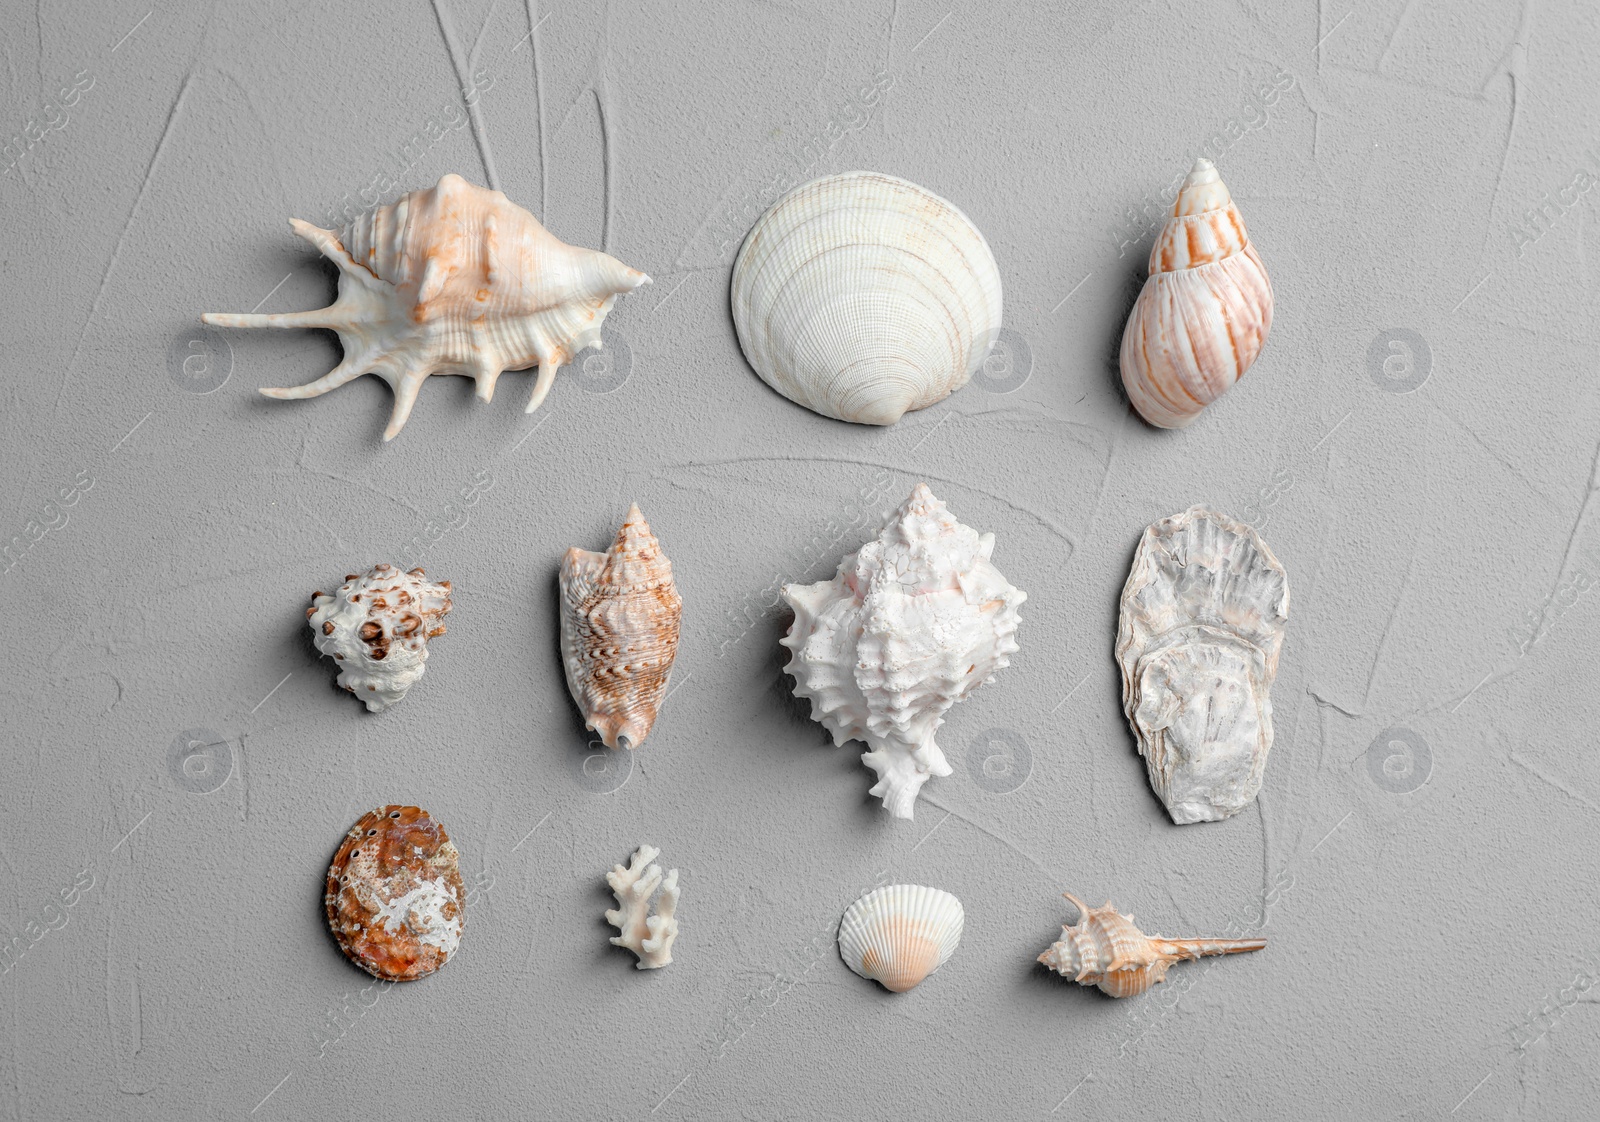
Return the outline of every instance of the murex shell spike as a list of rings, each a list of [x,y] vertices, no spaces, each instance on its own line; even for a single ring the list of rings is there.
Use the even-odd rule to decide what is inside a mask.
[[[204,323],[225,327],[326,328],[338,332],[345,357],[331,372],[303,386],[261,390],[268,397],[293,400],[319,396],[370,371],[390,384],[396,401],[383,440],[391,440],[405,425],[424,379],[433,374],[473,377],[480,401],[489,402],[501,372],[540,367],[526,411],[531,413],[543,402],[559,368],[586,347],[601,348],[601,327],[617,296],[650,282],[650,278],[602,252],[564,244],[501,192],[479,187],[449,173],[432,189],[417,191],[363,214],[337,234],[294,218],[291,229],[339,267],[337,300],[324,309],[280,314],[203,314]]]
[[[1150,253],[1147,278],[1127,322],[1120,349],[1121,377],[1131,404],[1149,424],[1164,428],[1182,428],[1197,418],[1203,409],[1241,378],[1258,356],[1272,324],[1274,299],[1270,281],[1227,188],[1211,162],[1201,157],[1183,182],[1173,208]]]
[[[1136,996],[1164,980],[1167,970],[1174,962],[1255,951],[1266,947],[1265,939],[1169,939],[1159,936],[1147,936],[1133,924],[1134,916],[1119,914],[1109,901],[1097,910],[1070,893],[1062,893],[1079,911],[1078,923],[1062,927],[1063,938],[1038,956],[1038,961],[1085,986],[1093,986],[1114,997]]]

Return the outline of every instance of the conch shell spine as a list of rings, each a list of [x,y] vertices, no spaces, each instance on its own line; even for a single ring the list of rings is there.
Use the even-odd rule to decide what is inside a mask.
[[[406,423],[422,383],[430,374],[472,376],[480,401],[489,402],[501,372],[540,367],[526,412],[541,405],[559,369],[587,346],[599,349],[601,325],[618,296],[651,280],[602,252],[565,245],[501,193],[476,186],[449,173],[432,189],[414,192],[364,215],[338,233],[293,218],[290,227],[340,269],[336,302],[323,309],[283,314],[203,314],[204,323],[225,327],[326,328],[338,332],[345,357],[330,373],[303,386],[261,390],[277,400],[315,397],[370,372],[390,383],[396,401],[383,440],[392,440]]]
[[[1273,292],[1265,270],[1226,187],[1210,160],[1199,158],[1180,189],[1172,212],[1150,252],[1148,275],[1125,328],[1120,351],[1121,376],[1130,401],[1147,423],[1163,428],[1185,427],[1250,368],[1265,342],[1273,317]]]

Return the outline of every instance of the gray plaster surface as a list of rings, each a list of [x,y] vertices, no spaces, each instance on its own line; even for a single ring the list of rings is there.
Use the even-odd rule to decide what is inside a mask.
[[[4,656],[0,868],[0,1119],[620,1118],[1576,1118],[1596,1101],[1600,769],[1592,731],[1600,546],[1596,467],[1600,13],[1588,2],[883,3],[90,3],[6,5],[4,174],[0,182]],[[507,374],[487,407],[461,378],[432,378],[401,437],[382,445],[390,391],[370,376],[309,403],[274,403],[255,391],[311,381],[340,358],[329,332],[202,332],[201,311],[306,310],[332,298],[335,271],[288,231],[291,216],[326,225],[453,171],[498,186],[568,242],[605,248],[656,282],[618,301],[604,353],[563,372],[539,413],[522,413],[531,374]],[[1007,334],[981,380],[888,430],[830,422],[773,394],[741,359],[726,301],[737,241],[779,188],[855,167],[902,175],[957,202],[986,234],[1004,274]],[[921,480],[996,544],[995,562],[1028,596],[1014,665],[952,713],[940,737],[957,773],[928,784],[910,823],[879,810],[856,745],[834,749],[782,676],[780,582],[825,578]],[[1294,602],[1275,695],[1277,741],[1256,806],[1222,824],[1173,827],[1152,795],[1123,719],[1112,654],[1117,597],[1142,528],[1198,501],[1254,522],[1290,572]],[[1190,431],[1157,432],[1130,414],[1116,377],[1115,352],[1168,186],[1203,152],[1223,170],[1276,286],[1277,318],[1262,360]],[[567,547],[602,548],[636,498],[674,561],[686,610],[673,692],[648,745],[618,765],[590,745],[558,668],[554,570]],[[461,952],[440,974],[404,987],[376,987],[337,952],[321,913],[322,874],[343,832],[365,810],[389,801],[425,805],[455,836],[472,893]],[[338,691],[302,620],[309,593],[384,558],[454,582],[455,608],[412,695],[378,716]],[[1060,891],[1115,903],[1164,935],[1265,934],[1265,953],[1181,966],[1148,997],[1118,1002],[1045,973],[1033,960],[1072,914]],[[847,971],[831,944],[843,908],[887,881],[937,884],[965,902],[967,933],[950,963],[913,994],[892,996]],[[646,840],[681,874],[681,933],[672,967],[644,974],[606,940],[604,871]]]

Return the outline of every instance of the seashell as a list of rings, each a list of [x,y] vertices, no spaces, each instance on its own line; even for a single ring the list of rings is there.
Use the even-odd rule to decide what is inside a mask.
[[[559,368],[586,347],[601,348],[601,326],[617,297],[651,280],[602,252],[566,245],[500,192],[474,185],[451,173],[436,185],[365,213],[337,233],[296,219],[291,228],[339,267],[339,296],[327,309],[281,314],[204,314],[203,322],[225,327],[310,327],[336,330],[344,350],[343,362],[323,377],[299,387],[261,390],[265,396],[291,400],[317,396],[370,372],[389,382],[396,400],[383,440],[392,440],[406,423],[423,381],[431,374],[468,376],[477,382],[477,398],[488,403],[501,372],[540,367],[526,411],[532,413],[543,401]]]
[[[442,967],[457,950],[464,926],[465,895],[459,871],[457,850],[441,825],[416,806],[384,805],[364,816],[348,831],[326,875],[325,905],[328,922],[343,952],[357,965],[378,978],[390,981],[409,981],[430,974]]]
[[[585,717],[587,729],[598,731],[607,748],[638,748],[650,733],[668,685],[679,640],[682,603],[674,584],[671,565],[635,502],[631,507],[611,547],[604,554],[570,548],[560,565],[562,655],[570,694]]]
[[[1002,298],[999,270],[985,238],[958,207],[921,187],[890,175],[857,171],[816,179],[785,194],[759,219],[746,238],[734,263],[731,286],[732,311],[742,351],[761,378],[782,395],[824,416],[865,424],[892,425],[906,412],[934,405],[965,384],[981,366],[1001,328]]]
[[[1143,534],[1123,593],[1115,653],[1121,671],[1125,715],[1133,729],[1153,787],[1176,824],[1222,820],[1247,806],[1258,793],[1272,740],[1270,689],[1275,677],[1289,608],[1289,589],[1285,570],[1252,527],[1197,506],[1155,523]]]
[[[659,855],[657,847],[642,844],[632,855],[629,866],[616,865],[605,877],[618,902],[619,908],[605,912],[606,922],[619,929],[620,934],[609,939],[610,944],[629,948],[638,958],[636,969],[656,969],[672,963],[671,949],[679,930],[675,912],[680,894],[676,869],[669,870],[664,877],[659,866],[652,864]],[[649,915],[650,899],[659,886],[660,894],[656,901],[656,915]]]
[[[1151,250],[1148,276],[1127,322],[1120,349],[1121,376],[1130,401],[1147,423],[1166,429],[1188,426],[1202,410],[1241,378],[1258,356],[1271,327],[1274,299],[1269,279],[1227,189],[1210,160],[1199,158],[1179,190],[1172,212]]]
[[[1119,915],[1109,902],[1094,910],[1069,893],[1062,894],[1080,911],[1078,925],[1063,925],[1063,938],[1038,956],[1038,961],[1085,986],[1096,986],[1109,996],[1121,998],[1141,994],[1163,980],[1171,963],[1211,956],[1250,952],[1266,947],[1266,939],[1171,939],[1143,934],[1133,923],[1133,915]]]
[[[782,644],[793,652],[785,671],[795,678],[795,694],[812,701],[812,717],[827,727],[837,746],[856,738],[870,746],[861,759],[879,775],[871,791],[894,816],[910,819],[917,792],[930,776],[948,776],[952,770],[933,738],[947,711],[1009,664],[1025,593],[1010,585],[990,561],[995,539],[959,523],[922,482],[874,540],[843,560],[834,579],[807,585],[786,584],[780,592],[796,616]]]
[[[441,618],[451,610],[451,582],[427,582],[422,567],[403,572],[386,563],[379,563],[365,575],[347,574],[346,581],[333,595],[315,591],[306,615],[319,651],[339,662],[338,684],[365,702],[369,711],[379,711],[400,700],[424,673],[428,641],[446,633]]]
[[[852,971],[897,993],[912,989],[950,958],[959,943],[964,923],[964,911],[958,899],[946,891],[918,885],[893,885],[875,889],[854,902],[843,914],[838,935],[839,954]]]

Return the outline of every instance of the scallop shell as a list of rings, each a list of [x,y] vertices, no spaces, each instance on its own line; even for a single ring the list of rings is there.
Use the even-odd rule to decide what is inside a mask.
[[[784,585],[781,594],[796,616],[782,644],[793,652],[785,671],[795,678],[795,695],[811,700],[813,717],[832,733],[836,746],[857,738],[870,747],[861,759],[879,775],[871,790],[894,816],[911,819],[917,793],[930,776],[948,776],[952,770],[933,738],[949,709],[1009,664],[1025,593],[1010,585],[991,562],[995,539],[959,523],[922,482],[874,540],[843,560],[834,579],[807,585]]]
[[[1121,998],[1141,994],[1163,980],[1172,963],[1210,956],[1243,953],[1265,948],[1267,940],[1173,939],[1146,935],[1133,925],[1133,915],[1119,915],[1109,902],[1094,910],[1069,893],[1062,894],[1080,911],[1078,925],[1063,925],[1063,938],[1038,956],[1038,961],[1085,986],[1096,986],[1109,996]]]
[[[319,651],[339,662],[338,684],[365,702],[369,711],[379,711],[399,701],[424,673],[428,641],[446,632],[441,618],[451,610],[451,582],[430,582],[420,567],[405,573],[386,563],[379,563],[365,575],[347,574],[346,581],[333,595],[315,591],[306,615]]]
[[[950,958],[959,943],[964,923],[964,911],[958,899],[946,891],[918,885],[894,885],[875,889],[853,903],[843,914],[838,935],[840,956],[852,971],[897,993],[912,989]]]
[[[1161,428],[1182,428],[1245,374],[1263,347],[1273,318],[1273,292],[1265,270],[1226,187],[1209,159],[1199,158],[1182,185],[1170,216],[1150,252],[1149,274],[1127,322],[1120,349],[1121,375],[1129,400],[1146,421]]]
[[[982,364],[1001,328],[1002,296],[998,268],[984,236],[956,206],[915,184],[884,174],[856,171],[813,180],[781,197],[753,226],[734,263],[731,287],[732,312],[743,352],[762,379],[784,396],[824,416],[865,424],[892,425],[906,412],[935,404],[966,383]]]
[[[1270,689],[1275,677],[1290,603],[1286,571],[1252,527],[1197,506],[1155,523],[1142,536],[1122,597],[1116,656],[1121,672],[1125,713],[1135,733],[1153,787],[1176,824],[1221,820],[1248,806],[1259,790],[1272,740]]]
[[[560,566],[562,654],[570,693],[585,718],[588,729],[598,731],[607,748],[638,748],[649,735],[668,685],[678,645],[682,605],[674,583],[671,565],[635,502],[630,509],[610,549],[603,553],[570,548]]]
[[[330,866],[326,880],[325,905],[328,922],[344,953],[357,965],[382,980],[411,981],[440,969],[457,950],[464,927],[465,894],[459,871],[457,851],[443,827],[417,806],[385,805],[362,817],[347,833]]]
[[[602,252],[566,245],[500,192],[474,185],[449,173],[432,189],[417,191],[364,214],[338,233],[295,219],[291,228],[339,266],[339,294],[334,304],[321,310],[267,315],[206,313],[203,322],[226,327],[318,327],[338,332],[345,359],[325,376],[300,387],[261,390],[265,396],[291,400],[317,396],[370,372],[389,382],[396,400],[383,440],[389,441],[404,427],[423,381],[431,374],[468,376],[477,382],[477,398],[488,403],[502,371],[540,368],[526,412],[533,412],[545,398],[559,368],[588,346],[601,347],[601,325],[617,298],[651,279]]]
[[[659,866],[653,864],[660,852],[655,846],[642,845],[633,853],[628,866],[616,865],[605,877],[618,903],[618,908],[605,911],[606,922],[619,929],[619,935],[609,938],[610,944],[630,949],[637,956],[636,969],[656,969],[672,963],[671,950],[680,929],[675,914],[680,897],[677,869],[671,869],[664,876]],[[655,915],[649,915],[651,898],[659,886]]]

